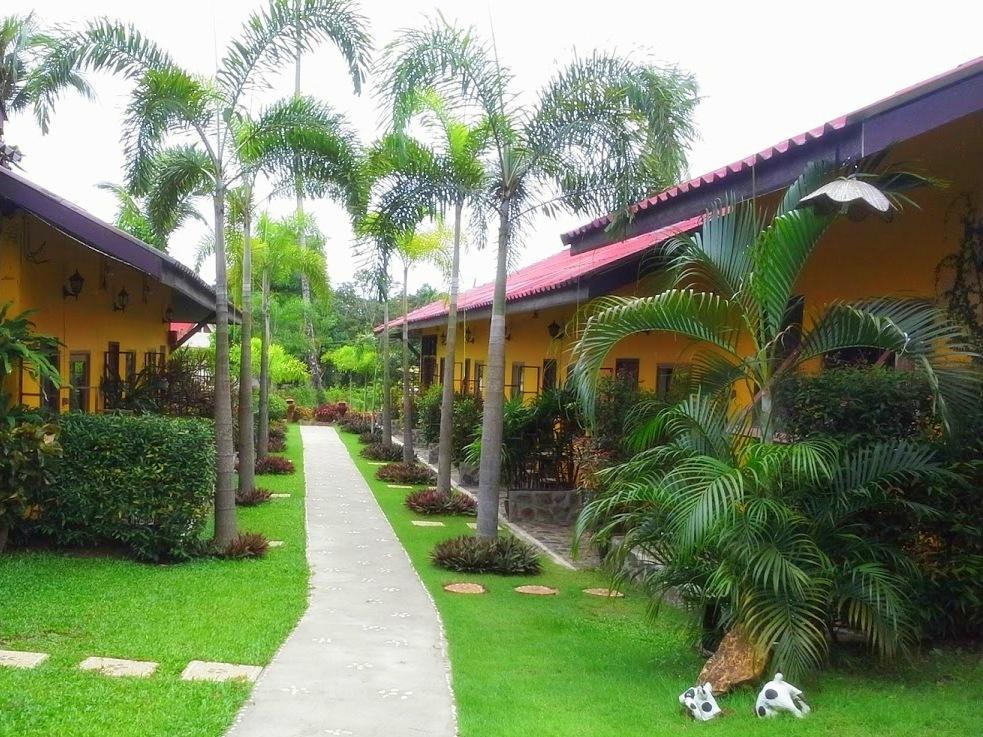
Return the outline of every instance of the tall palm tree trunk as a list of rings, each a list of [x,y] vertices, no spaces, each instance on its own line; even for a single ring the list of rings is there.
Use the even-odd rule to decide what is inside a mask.
[[[402,420],[403,438],[403,462],[408,464],[413,462],[412,407],[411,385],[409,371],[409,340],[408,325],[406,318],[408,311],[408,281],[409,267],[408,263],[404,264],[403,275],[402,303],[403,309],[402,336],[402,364],[403,416]]]
[[[456,348],[457,308],[459,280],[462,206],[459,202],[455,207],[454,233],[447,326],[446,356],[442,380],[442,393],[437,472],[437,489],[439,494],[449,496],[451,492],[451,476],[454,392],[453,383]]]
[[[255,440],[252,407],[252,376],[251,353],[252,325],[251,210],[248,200],[243,214],[242,275],[242,311],[240,337],[241,346],[240,355],[239,398],[238,418],[239,422],[239,491],[245,493],[251,492],[255,485]]]
[[[220,549],[228,546],[237,533],[234,481],[234,454],[230,372],[229,367],[229,327],[227,270],[225,246],[225,187],[220,175],[216,182],[213,199],[215,242],[216,286],[216,356],[215,379],[215,427],[217,454],[217,465],[215,495],[215,523],[214,542]]]
[[[504,202],[500,204],[499,219],[499,231],[496,276],[492,308],[487,363],[487,389],[482,418],[482,439],[479,470],[478,521],[477,533],[479,537],[492,538],[497,537],[503,427],[505,352],[505,332],[506,292],[508,269],[509,204]]]
[[[269,429],[270,423],[269,414],[270,375],[269,368],[270,324],[270,275],[268,270],[264,268],[262,276],[262,302],[261,313],[262,323],[259,404],[259,436],[257,450],[257,456],[262,459],[269,453]]]
[[[391,374],[389,356],[390,348],[388,291],[383,296],[383,331],[381,340],[382,346],[383,368],[383,395],[382,418],[382,446],[388,449],[392,447],[392,409]]]
[[[323,389],[319,359],[315,345],[315,334],[312,311],[312,304],[310,284],[306,275],[301,274],[301,290],[304,309],[304,318],[305,336],[308,344],[307,361],[311,375],[314,388],[319,394]],[[295,51],[295,84],[294,93],[295,97],[301,97],[301,74],[302,44],[300,31],[298,27]],[[304,213],[303,182],[299,176],[296,183],[296,216],[301,217]],[[295,10],[299,24],[302,3],[298,0],[295,3]],[[306,246],[306,233],[301,229],[299,241],[302,248]]]

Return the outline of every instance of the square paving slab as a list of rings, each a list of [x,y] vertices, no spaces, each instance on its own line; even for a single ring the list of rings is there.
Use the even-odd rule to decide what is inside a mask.
[[[287,493],[273,493],[269,496],[274,499],[290,498],[291,495]]]
[[[28,669],[37,667],[50,656],[45,653],[22,651],[0,650],[0,666]]]
[[[115,677],[149,677],[155,672],[158,666],[157,662],[141,661],[101,657],[89,657],[80,663],[79,668],[83,670],[96,671],[103,675]]]
[[[200,681],[200,680],[221,682],[238,679],[254,682],[263,670],[261,666],[201,661],[196,660],[189,663],[182,673],[181,679],[187,681]]]
[[[427,520],[413,520],[412,523],[413,525],[421,527],[443,527],[445,526],[444,522],[439,521]]]

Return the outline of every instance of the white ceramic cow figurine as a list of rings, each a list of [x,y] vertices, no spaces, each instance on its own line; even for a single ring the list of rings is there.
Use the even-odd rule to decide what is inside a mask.
[[[679,701],[693,718],[699,721],[707,721],[718,715],[721,711],[714,698],[711,683],[707,683],[689,688],[679,696]]]
[[[782,673],[776,673],[774,679],[764,684],[756,700],[755,711],[758,717],[774,717],[780,712],[790,712],[800,719],[811,712],[809,705],[802,698],[802,691],[794,686],[785,682]]]

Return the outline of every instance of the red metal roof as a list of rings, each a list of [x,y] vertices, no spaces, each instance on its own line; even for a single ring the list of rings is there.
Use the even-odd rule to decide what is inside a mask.
[[[578,279],[617,265],[674,236],[694,229],[700,225],[704,216],[700,215],[661,229],[636,236],[603,248],[572,255],[569,248],[521,269],[509,275],[507,283],[507,303],[536,295],[557,290],[576,283]],[[471,310],[490,306],[493,298],[494,282],[489,282],[466,291],[459,295],[458,310]],[[441,317],[447,314],[447,301],[439,300],[410,312],[407,318],[410,324]],[[402,316],[391,321],[391,327],[402,325]]]
[[[815,128],[783,140],[763,150],[708,173],[675,185],[633,205],[629,209],[634,214],[664,202],[703,185],[724,179],[772,158],[788,152],[858,121],[863,120],[901,103],[937,88],[974,71],[974,67],[983,66],[983,57],[978,57],[943,73],[903,89],[849,114],[835,118]],[[587,232],[606,226],[611,222],[611,214],[606,214],[562,235],[563,242],[568,243]]]

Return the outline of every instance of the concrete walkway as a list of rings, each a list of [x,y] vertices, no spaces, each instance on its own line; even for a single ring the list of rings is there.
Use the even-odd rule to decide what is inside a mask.
[[[456,733],[456,718],[442,627],[436,608],[372,494],[333,428],[321,426],[302,427],[306,476],[308,554],[312,575],[308,610],[261,677],[227,737],[311,737],[317,735],[453,737]]]

